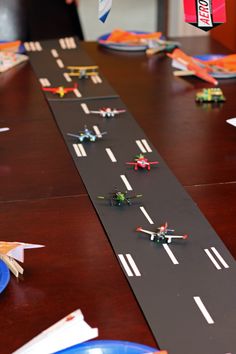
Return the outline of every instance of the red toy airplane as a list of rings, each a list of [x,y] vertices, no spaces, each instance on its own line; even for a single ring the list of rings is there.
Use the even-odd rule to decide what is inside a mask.
[[[140,155],[137,155],[133,162],[126,162],[126,164],[135,166],[134,167],[134,170],[138,170],[138,168],[147,169],[149,172],[151,168],[151,165],[155,165],[160,163],[158,161],[150,162],[148,160],[143,154],[138,154]]]
[[[55,87],[55,88],[42,87],[43,92],[44,91],[51,92],[54,94],[58,94],[61,98],[65,96],[64,95],[68,93],[69,92],[73,92],[78,86],[76,82],[74,85],[74,87],[65,88],[64,86]]]

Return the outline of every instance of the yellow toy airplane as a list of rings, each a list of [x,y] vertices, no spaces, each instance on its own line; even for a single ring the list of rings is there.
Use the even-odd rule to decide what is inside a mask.
[[[23,274],[24,270],[17,262],[17,261],[24,262],[24,250],[27,249],[39,248],[44,247],[44,245],[32,244],[17,242],[10,242],[0,241],[0,259],[6,264],[13,274],[18,278],[19,274]]]
[[[66,67],[71,71],[67,74],[70,76],[76,76],[80,78],[80,79],[84,78],[88,78],[90,76],[97,76],[98,74],[98,66],[94,65],[92,66],[70,66]]]

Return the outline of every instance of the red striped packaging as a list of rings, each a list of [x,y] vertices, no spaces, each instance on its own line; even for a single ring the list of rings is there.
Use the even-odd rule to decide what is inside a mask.
[[[210,30],[218,25],[226,22],[226,15],[225,0],[184,0],[185,22],[189,23],[205,31]]]

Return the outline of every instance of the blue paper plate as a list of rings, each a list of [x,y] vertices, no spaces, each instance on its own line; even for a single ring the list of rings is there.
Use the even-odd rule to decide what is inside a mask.
[[[102,340],[95,341],[91,341],[74,346],[58,352],[56,353],[85,354],[135,354],[152,353],[158,350],[157,349],[146,346],[136,343],[125,341]]]
[[[102,41],[107,39],[110,35],[112,33],[108,33],[99,37],[98,40],[97,40],[100,45],[105,47],[106,48],[122,51],[145,51],[147,48],[147,46],[143,44],[135,45],[131,45],[133,46],[123,43],[103,43]],[[132,32],[136,34],[147,34],[151,32],[137,31],[130,31],[128,32]]]
[[[4,262],[0,260],[0,293],[4,290],[8,283],[10,279],[10,272],[8,268]]]
[[[205,55],[200,55],[194,56],[195,58],[205,61],[211,60],[215,60],[220,59],[226,56],[227,55],[221,54],[203,54]]]

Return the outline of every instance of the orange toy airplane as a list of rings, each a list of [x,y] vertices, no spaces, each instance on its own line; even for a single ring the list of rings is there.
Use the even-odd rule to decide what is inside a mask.
[[[63,98],[68,92],[72,92],[76,89],[77,89],[78,86],[75,82],[74,87],[70,88],[66,88],[63,86],[56,87],[54,88],[42,87],[43,92],[44,91],[51,92],[54,94],[57,94],[61,97],[59,98]]]

